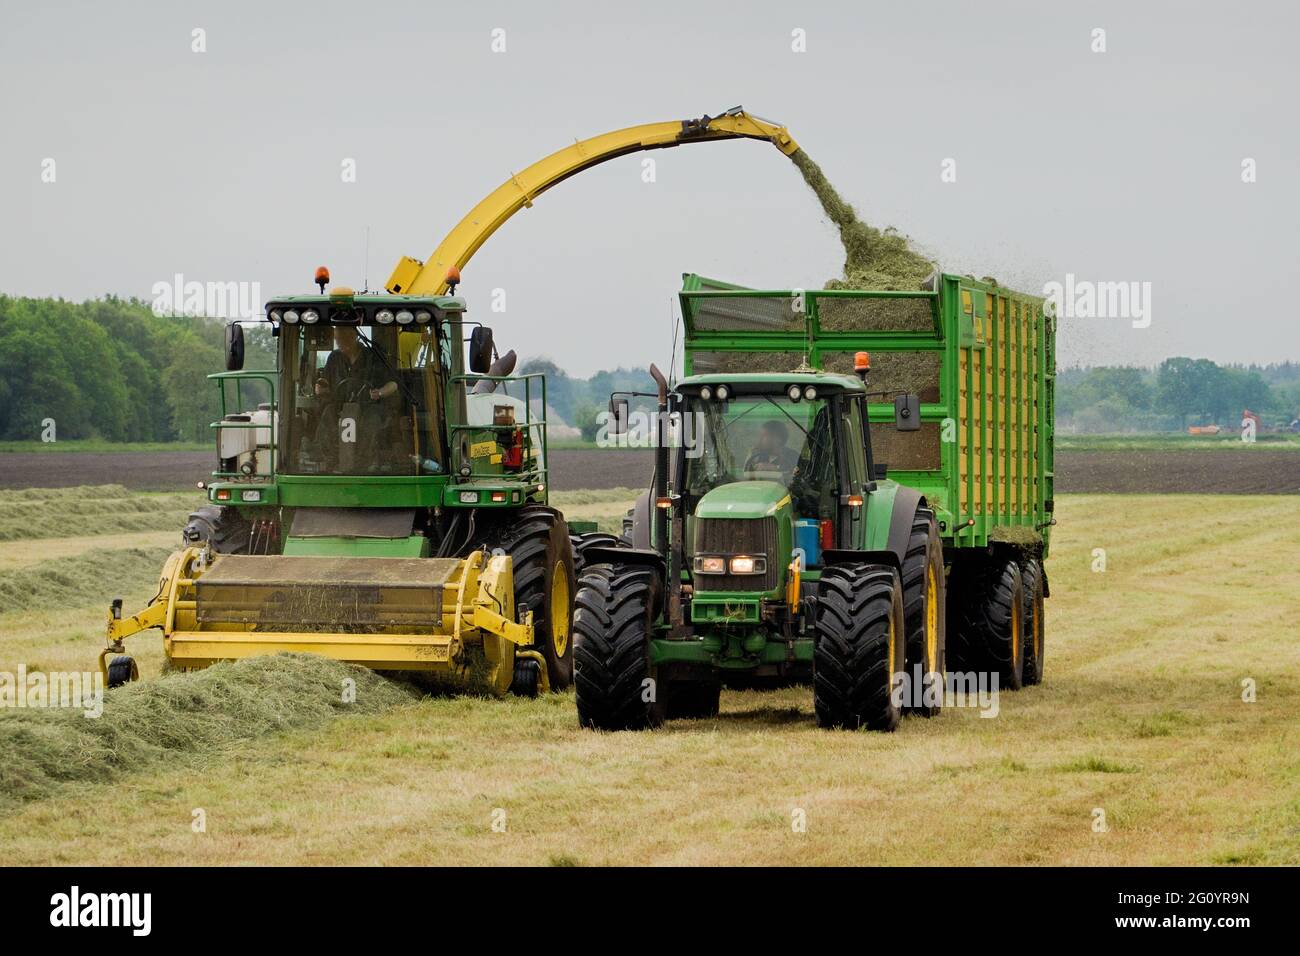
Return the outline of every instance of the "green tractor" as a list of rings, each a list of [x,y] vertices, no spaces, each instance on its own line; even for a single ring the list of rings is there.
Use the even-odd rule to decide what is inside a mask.
[[[716,716],[721,687],[811,680],[817,722],[827,728],[894,730],[905,712],[932,717],[945,705],[950,665],[986,675],[994,685],[1012,689],[1042,680],[1046,537],[1050,523],[1050,418],[1050,377],[1050,323],[1034,300],[962,277],[940,276],[920,292],[753,292],[690,276],[682,296],[688,375],[672,388],[655,367],[654,487],[635,504],[622,541],[585,547],[574,616],[576,705],[582,725],[607,730],[648,728],[670,719]],[[615,433],[629,429],[628,395],[610,400]],[[880,350],[886,387],[878,390],[867,346]],[[985,404],[974,389],[976,355]],[[990,488],[1016,488],[999,502]]]

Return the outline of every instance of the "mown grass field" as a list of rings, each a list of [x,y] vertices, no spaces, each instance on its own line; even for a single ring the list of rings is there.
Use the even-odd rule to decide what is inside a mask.
[[[996,719],[954,709],[931,721],[909,718],[895,735],[819,732],[812,722],[811,691],[725,692],[717,720],[681,722],[644,734],[595,734],[578,729],[571,694],[533,701],[397,695],[373,713],[334,716],[132,767],[127,759],[108,780],[61,782],[37,799],[0,801],[0,843],[10,864],[429,864],[861,864],[865,863],[1048,864],[1300,863],[1300,656],[1295,623],[1300,606],[1300,497],[1059,496],[1048,612],[1047,677],[1042,686],[1001,695]],[[0,540],[0,669],[90,669],[99,648],[106,597],[117,592],[138,606],[153,593],[158,560],[175,539],[177,504],[167,496],[138,496],[156,503],[154,527],[59,535],[60,499],[28,510],[42,536]],[[626,492],[582,492],[560,503],[571,513],[612,523],[626,506]],[[159,680],[160,642],[150,634],[134,644],[146,680]],[[1243,702],[1243,680],[1255,682],[1257,701]],[[17,725],[0,715],[0,746]],[[197,808],[206,816],[206,833],[191,829]]]

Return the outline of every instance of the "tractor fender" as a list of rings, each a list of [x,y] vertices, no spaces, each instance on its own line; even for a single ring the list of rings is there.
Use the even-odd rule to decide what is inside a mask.
[[[916,488],[900,485],[894,495],[886,547],[888,551],[896,555],[900,568],[904,560],[912,532],[912,527],[917,509],[925,505],[925,498]]]
[[[854,563],[882,564],[893,568],[901,573],[901,561],[895,552],[888,550],[827,549],[821,553],[821,566],[826,567]]]
[[[666,577],[666,566],[663,556],[656,551],[649,549],[618,547],[590,547],[583,552],[588,566],[602,563],[645,566],[650,567],[655,570],[661,580]]]
[[[631,539],[633,549],[652,550],[652,492],[648,490],[636,499],[633,508],[633,527]]]

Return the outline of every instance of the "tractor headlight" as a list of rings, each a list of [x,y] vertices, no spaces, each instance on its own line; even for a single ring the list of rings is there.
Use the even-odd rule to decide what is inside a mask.
[[[284,313],[283,319],[286,324],[297,324],[299,320],[299,313],[294,310],[289,310]]]
[[[705,574],[724,574],[726,570],[726,563],[725,558],[718,556],[696,556],[694,560],[694,569],[696,573]]]
[[[432,314],[426,311],[420,311],[415,314],[415,319],[418,324],[428,324],[432,319]]]
[[[803,396],[805,400],[812,401],[816,399],[818,394],[815,386],[809,385],[803,389]]]
[[[378,311],[375,315],[375,320],[380,324],[388,325],[394,321],[394,315],[392,311],[386,309]]]
[[[731,574],[741,575],[760,574],[766,573],[766,558],[761,556],[735,556],[730,559],[729,565]]]
[[[400,325],[410,325],[414,320],[414,314],[408,310],[403,310],[396,313],[396,322]]]
[[[318,322],[319,318],[319,314],[314,310],[307,310],[302,313],[301,317],[301,321],[306,324],[314,324]]]
[[[796,384],[792,384],[787,390],[787,394],[792,402],[798,402],[802,395],[800,387]]]

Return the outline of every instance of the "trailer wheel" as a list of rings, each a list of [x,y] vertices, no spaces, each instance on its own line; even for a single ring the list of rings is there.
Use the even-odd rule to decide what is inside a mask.
[[[665,701],[656,684],[657,674],[650,661],[652,613],[657,585],[655,573],[650,568],[601,564],[588,567],[579,587],[574,618],[574,638],[576,705],[581,726],[604,730],[637,730],[659,725],[666,715]]]
[[[901,669],[905,656],[905,636],[901,580],[893,569],[882,565],[851,564],[828,567],[821,574],[814,626],[814,704],[819,727],[894,731],[901,718],[901,701],[895,693],[895,672]]]
[[[1024,599],[1019,565],[1013,560],[994,558],[984,565],[962,570],[953,603],[957,624],[953,631],[951,647],[961,670],[996,673],[1002,687],[1013,690],[1020,689],[1023,683],[1024,663],[1023,619]]]
[[[108,678],[107,685],[109,689],[120,687],[128,683],[139,679],[138,667],[134,658],[126,655],[119,655],[112,658],[108,666]]]
[[[1036,685],[1042,682],[1044,670],[1045,644],[1045,619],[1043,569],[1037,558],[1032,558],[1023,563],[1020,568],[1022,581],[1023,602],[1024,656],[1023,681],[1024,685]]]
[[[917,508],[902,571],[906,638],[907,712],[930,718],[942,710],[946,648],[946,588],[942,547],[933,510]]]
[[[555,691],[567,688],[573,680],[573,644],[572,637],[573,597],[575,591],[574,558],[566,523],[558,513],[544,506],[529,506],[509,515],[509,523],[488,536],[488,548],[500,547],[512,558],[515,606],[526,605],[532,611],[535,631],[535,647],[545,657],[550,688]]]

